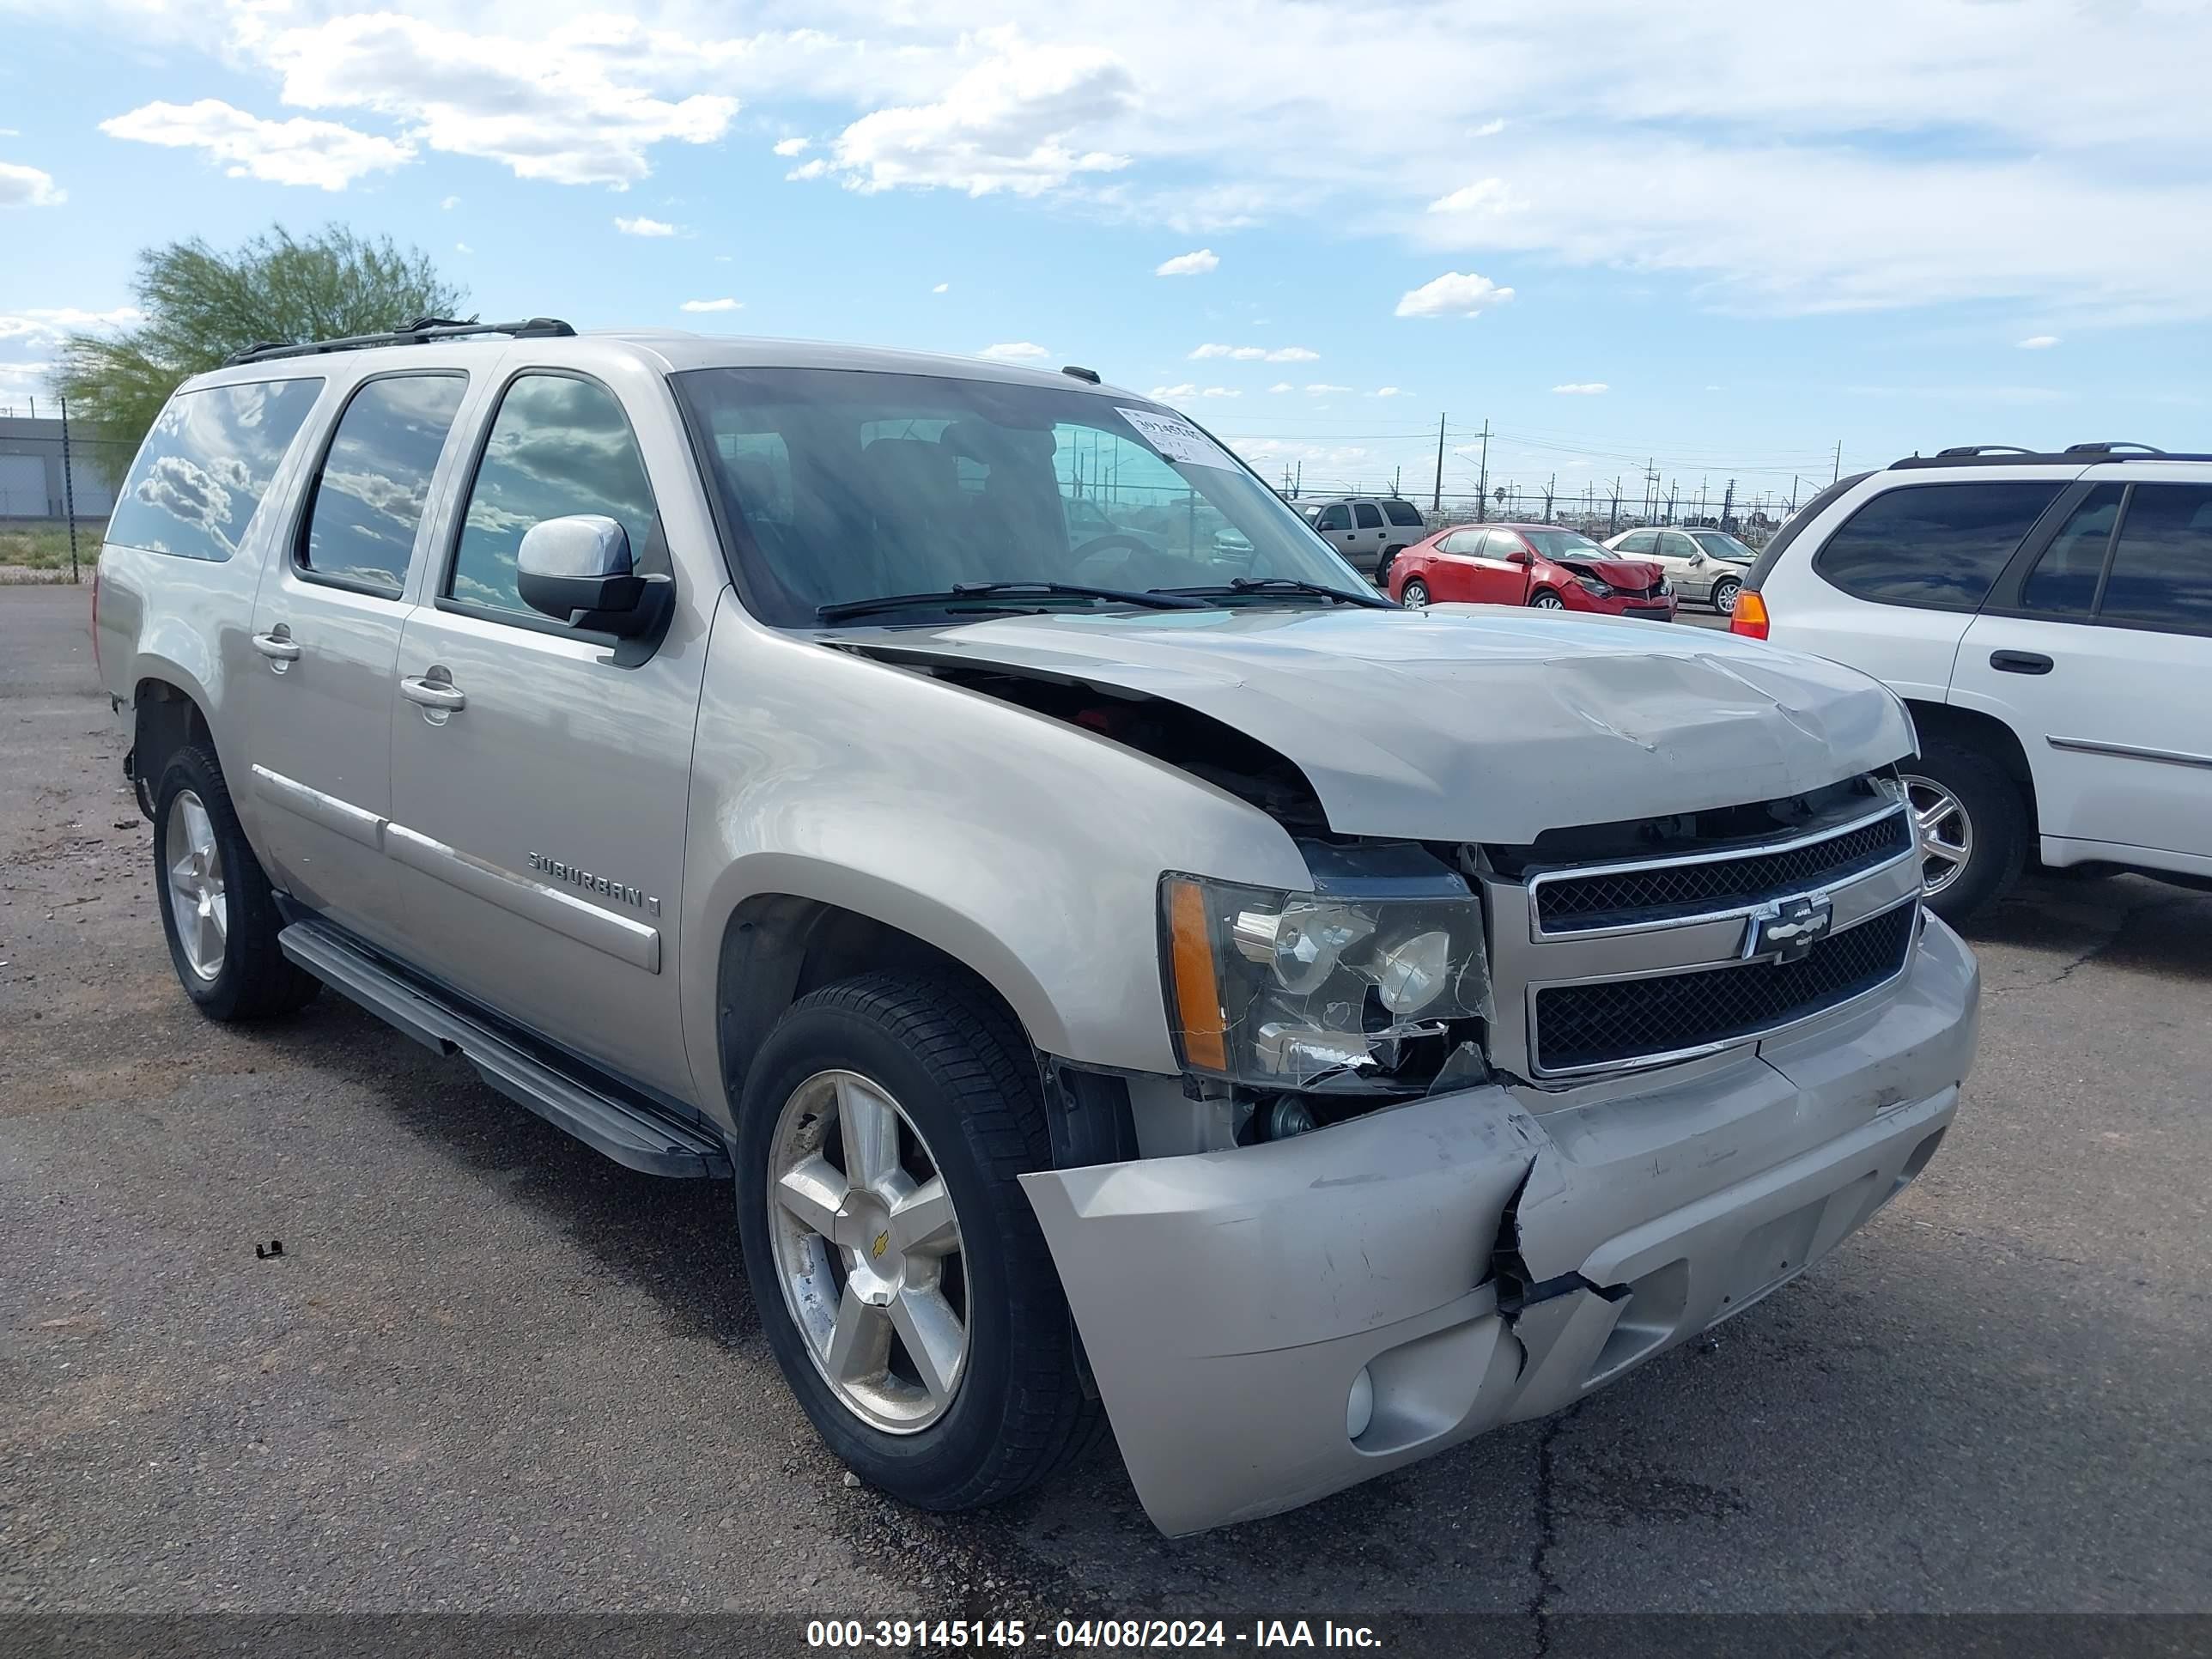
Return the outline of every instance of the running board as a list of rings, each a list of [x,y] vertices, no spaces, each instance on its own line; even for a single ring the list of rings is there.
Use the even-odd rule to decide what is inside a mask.
[[[727,1149],[713,1131],[683,1121],[649,1100],[528,1051],[469,1011],[401,975],[328,923],[309,919],[295,921],[280,931],[279,944],[293,962],[415,1040],[441,1054],[459,1053],[489,1085],[627,1168],[657,1176],[678,1178],[726,1178],[732,1173]]]

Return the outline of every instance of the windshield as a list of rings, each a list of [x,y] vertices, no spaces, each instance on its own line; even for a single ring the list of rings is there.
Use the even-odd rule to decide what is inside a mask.
[[[946,593],[960,584],[1053,582],[1108,589],[1222,588],[1239,578],[1308,582],[1373,599],[1372,590],[1268,488],[1183,419],[1156,404],[1078,389],[844,369],[711,368],[672,375],[725,512],[749,605],[767,621],[788,627],[813,625],[822,607],[886,596]],[[1037,608],[1087,603],[1078,594],[948,598],[946,608]],[[1223,594],[1224,603],[1310,605],[1328,599],[1282,590]]]
[[[1719,532],[1694,532],[1695,538],[1709,556],[1737,562],[1753,562],[1759,557],[1754,550],[1733,537]]]
[[[1518,532],[1540,555],[1547,558],[1611,556],[1597,542],[1578,532],[1560,529],[1534,529]]]

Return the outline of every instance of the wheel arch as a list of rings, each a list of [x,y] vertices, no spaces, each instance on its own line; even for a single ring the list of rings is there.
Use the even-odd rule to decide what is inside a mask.
[[[2028,816],[2031,835],[2039,833],[2036,791],[2032,765],[2018,735],[2008,723],[1994,716],[1956,705],[1905,698],[1917,732],[1923,741],[1932,738],[1983,753],[1994,761],[2019,789]]]
[[[150,817],[152,794],[174,754],[195,742],[215,749],[216,741],[205,708],[204,696],[169,665],[148,665],[133,684],[133,778],[142,794],[142,805]]]
[[[868,971],[890,971],[927,981],[958,980],[999,1005],[1036,1051],[1065,1052],[1066,1029],[1043,987],[1012,953],[958,912],[909,890],[829,896],[826,888],[792,869],[782,880],[740,897],[726,913],[715,937],[714,1054],[722,1100],[732,1124],[750,1065],[776,1021],[793,1003],[816,988]],[[849,886],[855,872],[842,872],[842,882]]]

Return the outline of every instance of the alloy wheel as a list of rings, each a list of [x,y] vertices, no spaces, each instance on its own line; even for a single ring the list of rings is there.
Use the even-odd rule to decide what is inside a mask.
[[[967,1284],[958,1218],[939,1165],[911,1118],[881,1086],[856,1073],[829,1070],[808,1079],[793,1091],[781,1109],[770,1146],[767,1197],[777,1276],[787,1307],[818,1372],[843,1406],[869,1426],[894,1434],[915,1433],[938,1421],[951,1406],[967,1367],[969,1350]]]
[[[1943,890],[1959,878],[1972,858],[1975,842],[1972,820],[1961,801],[1952,791],[1930,778],[1907,775],[1904,781],[1913,814],[1922,855],[1924,893],[1932,896]]]
[[[1732,612],[1735,601],[1741,588],[1741,584],[1732,580],[1723,580],[1715,586],[1711,594],[1711,603],[1716,611],[1724,616]]]
[[[1553,610],[1561,610],[1565,608],[1563,601],[1557,594],[1547,592],[1537,594],[1530,602],[1532,608]]]
[[[164,844],[164,860],[170,892],[172,920],[182,952],[194,974],[210,981],[221,974],[227,948],[228,918],[222,860],[210,814],[196,792],[184,788],[171,802]]]

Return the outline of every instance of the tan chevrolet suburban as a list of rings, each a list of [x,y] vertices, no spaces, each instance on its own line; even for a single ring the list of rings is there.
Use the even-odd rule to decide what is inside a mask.
[[[644,333],[585,337],[547,319],[252,349],[178,390],[129,472],[100,561],[94,635],[154,842],[162,924],[184,991],[216,1019],[282,1016],[329,985],[633,1170],[733,1182],[745,1270],[773,1352],[823,1439],[872,1485],[935,1510],[983,1504],[1043,1478],[1109,1425],[1144,1506],[1171,1534],[1281,1510],[1582,1397],[1802,1273],[1917,1176],[1943,1139],[1974,1053],[1976,964],[1922,902],[1921,856],[1897,772],[1916,740],[1898,697],[1858,672],[1751,641],[1591,617],[1382,601],[1258,477],[1181,415],[1095,375],[828,346]]]

